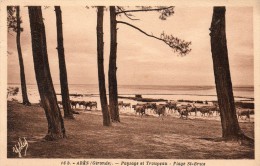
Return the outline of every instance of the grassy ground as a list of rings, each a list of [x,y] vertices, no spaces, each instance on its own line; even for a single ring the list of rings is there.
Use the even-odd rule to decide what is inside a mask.
[[[77,115],[75,120],[69,120],[65,119],[65,125],[68,138],[62,140],[49,142],[44,140],[43,138],[47,132],[47,121],[43,109],[36,105],[28,107],[22,105],[15,102],[8,102],[8,157],[12,158],[18,155],[12,152],[12,148],[17,142],[19,137],[26,137],[29,144],[26,158],[119,158],[126,158],[137,159],[141,158],[160,159],[238,159],[245,158],[250,159],[254,158],[254,147],[241,145],[236,142],[218,142],[203,138],[217,138],[221,136],[221,126],[220,121],[199,119],[191,119],[185,120],[173,117],[167,117],[162,120],[156,117],[148,116],[141,118],[137,116],[127,115],[121,115],[121,123],[116,123],[109,127],[103,127],[101,114],[94,111],[82,111]],[[254,122],[248,122],[246,123],[239,123],[242,129],[249,137],[254,137]]]

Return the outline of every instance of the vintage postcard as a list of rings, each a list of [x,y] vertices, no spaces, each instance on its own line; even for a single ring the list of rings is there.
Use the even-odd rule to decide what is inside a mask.
[[[243,1],[228,0],[216,1],[204,0],[188,1],[172,0],[138,0],[93,1],[87,0],[69,1],[18,1],[1,0],[0,47],[0,83],[1,93],[0,164],[6,166],[48,165],[59,166],[76,166],[111,165],[138,166],[142,165],[159,166],[185,166],[242,165],[253,166],[260,165],[259,152],[259,90],[260,86],[259,71],[259,38],[260,2],[256,0]]]

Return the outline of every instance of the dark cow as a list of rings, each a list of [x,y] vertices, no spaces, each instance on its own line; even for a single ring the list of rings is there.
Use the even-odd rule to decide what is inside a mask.
[[[131,110],[131,103],[123,103],[121,104],[122,108],[126,109],[128,106]]]
[[[214,105],[212,106],[216,108],[212,110],[216,112],[216,116],[219,116],[220,115],[220,111],[219,107],[217,103],[213,103]]]
[[[164,104],[160,104],[156,106],[156,110],[155,110],[156,114],[158,114],[160,118],[160,116],[162,117],[162,120],[163,120],[163,116],[165,116],[165,107],[167,107]],[[162,115],[162,116],[161,116]]]
[[[206,108],[200,108],[198,110],[201,112],[201,116],[206,116],[207,113],[208,116],[213,115],[213,112],[210,110]]]
[[[138,104],[136,105],[132,105],[132,106],[136,112],[136,115],[138,112],[141,117],[145,114],[146,105],[144,104]]]
[[[78,103],[79,102],[71,100],[70,104],[71,102],[71,106],[72,108],[75,107],[75,110]]]
[[[173,108],[176,112],[177,108],[177,102],[174,102],[170,101],[172,102],[167,102],[165,106],[167,109],[168,107],[168,113],[171,111],[173,114]]]
[[[118,108],[121,109],[121,108],[126,109],[127,107],[131,109],[131,103],[123,103],[123,101],[119,101],[118,104]]]
[[[84,108],[85,106],[85,101],[78,101],[78,103],[79,107],[80,107]]]
[[[200,111],[201,112],[201,116],[205,116],[207,114],[209,116],[213,115],[214,112],[218,110],[216,106],[203,106],[199,108],[197,108],[199,112]]]
[[[91,101],[91,108],[95,107],[93,108],[97,109],[97,102],[95,101]]]
[[[193,103],[192,105],[188,104],[187,106],[187,110],[190,116],[192,112],[194,112],[196,117],[197,115],[197,108]]]
[[[93,107],[97,109],[97,102],[95,101],[88,101],[86,102],[85,103],[85,109],[87,109],[89,107],[91,111]]]
[[[179,111],[180,117],[181,118],[183,118],[185,115],[187,120],[188,119],[189,111],[188,113],[187,106],[183,105],[178,107],[177,108],[178,113]]]
[[[118,103],[118,107],[122,107],[123,103],[123,101],[119,101]]]
[[[156,109],[156,103],[146,103],[146,109],[149,109],[151,111],[155,111]]]
[[[245,117],[246,120],[248,118],[250,122],[250,110],[246,110],[238,109],[237,112],[238,119],[241,118],[242,120],[242,116],[246,116]]]

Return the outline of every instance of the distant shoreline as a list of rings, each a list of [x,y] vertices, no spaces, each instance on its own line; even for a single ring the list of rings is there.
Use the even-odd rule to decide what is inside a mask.
[[[215,88],[215,85],[118,85],[118,87],[123,86],[134,86],[138,87],[147,86],[168,87],[197,87],[206,88],[204,87],[211,88]],[[253,85],[233,85],[233,88],[252,88],[255,86]],[[98,87],[98,84],[67,84],[70,85],[88,85],[92,86],[94,85]],[[7,83],[7,85],[20,85],[20,83]],[[38,84],[27,83],[27,85],[36,85]],[[52,84],[55,85],[61,85],[58,83],[56,84]],[[107,84],[106,86],[108,86]]]
[[[193,96],[214,96],[214,97],[218,95],[209,95],[193,94],[139,94],[142,95],[152,95],[150,96],[155,95],[173,95],[177,96],[178,95]],[[99,94],[94,94],[88,93],[90,94],[70,94],[70,96],[99,96]],[[254,101],[254,98],[249,97],[237,96],[233,96],[236,98],[243,98],[248,100],[243,100],[246,101]],[[118,94],[118,97],[121,98],[127,98],[122,96],[123,95],[137,95],[135,94]],[[56,93],[56,95],[61,95],[61,93]],[[108,95],[110,94],[105,94]]]

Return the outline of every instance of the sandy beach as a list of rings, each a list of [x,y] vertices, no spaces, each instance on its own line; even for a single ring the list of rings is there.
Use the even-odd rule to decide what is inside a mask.
[[[162,119],[148,111],[146,116],[141,117],[135,114],[133,110],[121,109],[120,111],[121,123],[113,123],[111,127],[103,127],[101,113],[100,109],[89,111],[82,109],[75,109],[81,114],[75,115],[75,120],[64,119],[67,138],[62,140],[47,142],[43,138],[47,132],[47,121],[43,109],[37,103],[30,106],[25,106],[15,101],[8,101],[8,158],[16,158],[17,154],[12,151],[12,147],[16,144],[19,138],[26,137],[29,145],[27,152],[26,158],[121,158],[134,158],[139,159],[143,158],[158,159],[248,159],[254,159],[254,146],[243,144],[235,141],[231,142],[226,142],[221,140],[221,123],[218,116],[206,117],[191,115],[187,120],[181,118],[175,113],[169,113]],[[254,138],[254,122],[252,116],[250,122],[247,120],[239,120],[240,127],[246,135]]]

